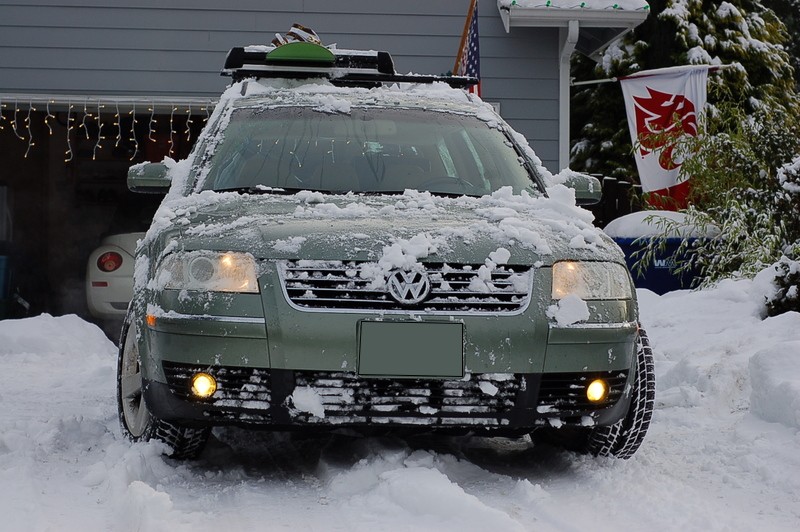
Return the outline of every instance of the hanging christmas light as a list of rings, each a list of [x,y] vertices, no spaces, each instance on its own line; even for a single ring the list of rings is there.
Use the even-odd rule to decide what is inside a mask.
[[[136,117],[136,104],[134,101],[132,109],[129,113],[132,117],[131,126],[131,135],[130,139],[134,144],[134,152],[129,160],[133,161],[138,153],[138,141],[136,137],[135,126],[137,122]]]
[[[157,122],[154,116],[155,104],[151,102],[151,106],[149,107],[150,113],[150,117],[148,125],[149,129],[148,134],[148,139],[152,142],[156,142],[156,139],[153,138],[152,135],[155,129],[155,125]]]
[[[66,157],[64,162],[70,162],[74,157],[71,145],[71,132],[73,128],[72,124],[73,120],[72,115],[73,105],[69,101],[68,106],[67,126],[66,131],[67,150],[65,153]]]
[[[49,122],[49,119],[53,119],[57,118],[51,113],[50,109],[50,105],[52,100],[48,100],[46,104],[46,115],[44,121],[49,131],[49,135],[52,136],[53,134],[53,129]]]
[[[171,110],[169,123],[170,127],[169,146],[169,150],[168,155],[172,157],[174,145],[173,135],[174,137],[174,124],[173,126],[174,118],[174,113],[177,109],[174,104],[170,104]]]
[[[88,130],[88,126],[86,122],[87,118],[92,118],[91,114],[87,109],[87,102],[88,101],[84,100],[83,111],[83,117],[81,123],[79,127],[83,129],[85,134],[86,140],[90,140],[90,135]]]
[[[115,147],[119,146],[122,136],[121,120],[119,108],[119,103],[118,100],[115,104],[115,120],[114,124],[117,128],[117,133],[115,141]]]
[[[191,138],[191,126],[193,122],[191,116],[192,118],[192,107],[190,103],[187,112],[186,125],[185,129],[186,139],[187,143]]]
[[[24,141],[25,140],[23,136],[19,134],[18,129],[17,119],[18,113],[18,103],[15,99],[15,106],[12,124],[12,128],[14,133],[19,139]]]
[[[92,160],[96,160],[97,150],[101,149],[101,141],[105,139],[102,135],[103,124],[101,118],[101,110],[103,106],[102,106],[98,100],[97,107],[97,124],[98,128],[97,139],[96,143],[93,149]]]
[[[34,144],[32,132],[31,127],[31,114],[35,109],[31,100],[29,106],[27,116],[25,120],[26,129],[28,134],[28,144],[24,156],[26,159],[31,149]]]

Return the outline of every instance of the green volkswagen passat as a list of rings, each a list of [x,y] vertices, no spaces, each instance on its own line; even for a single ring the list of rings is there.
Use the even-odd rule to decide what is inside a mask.
[[[457,89],[435,84],[341,87],[324,80],[269,79],[238,81],[226,92],[187,161],[140,165],[130,169],[129,187],[142,192],[170,189],[137,253],[134,296],[120,343],[118,382],[120,418],[125,434],[135,441],[156,438],[169,444],[175,457],[194,457],[203,447],[213,426],[230,424],[261,429],[398,427],[545,438],[575,450],[627,458],[638,449],[650,421],[654,390],[652,355],[638,321],[635,294],[619,248],[591,224],[592,215],[575,204],[575,191],[544,170],[526,143],[487,105]],[[571,182],[585,185],[581,198],[597,183],[570,173]]]

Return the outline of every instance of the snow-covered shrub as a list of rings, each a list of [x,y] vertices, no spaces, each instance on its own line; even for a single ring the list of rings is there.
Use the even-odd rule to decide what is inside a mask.
[[[681,170],[692,182],[691,205],[684,212],[684,221],[663,220],[659,222],[664,235],[685,233],[696,227],[706,235],[711,227],[719,230],[717,238],[685,240],[674,256],[677,273],[699,270],[702,274],[696,285],[707,286],[727,277],[752,277],[783,257],[800,260],[800,119],[792,116],[771,116],[763,112],[748,116],[734,109],[722,108],[711,118],[703,136],[687,138],[681,149],[694,154],[686,159]],[[660,236],[647,241],[639,263],[646,264],[663,244]],[[783,283],[789,291],[793,279],[786,279]]]
[[[795,261],[784,257],[770,268],[770,273],[774,274],[772,281],[774,291],[767,296],[766,306],[768,315],[773,316],[790,311],[800,312],[800,261]]]

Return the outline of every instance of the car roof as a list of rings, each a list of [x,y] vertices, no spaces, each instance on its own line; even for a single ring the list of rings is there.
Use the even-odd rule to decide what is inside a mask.
[[[261,78],[242,81],[237,97],[233,99],[232,104],[235,108],[284,107],[312,107],[329,112],[344,112],[351,107],[364,108],[374,107],[387,108],[415,109],[471,115],[475,115],[488,121],[497,121],[499,117],[494,112],[490,105],[460,89],[454,89],[444,83],[400,83],[371,88],[335,86],[325,79],[279,79]]]

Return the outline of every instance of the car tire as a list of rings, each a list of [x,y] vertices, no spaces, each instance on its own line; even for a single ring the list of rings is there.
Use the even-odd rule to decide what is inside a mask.
[[[203,449],[212,429],[187,427],[156,418],[149,410],[144,399],[140,360],[137,338],[137,328],[134,321],[128,316],[123,327],[119,345],[117,376],[117,402],[119,419],[123,435],[133,442],[156,440],[163,442],[171,449],[167,456],[177,459],[195,459]]]
[[[631,392],[632,396],[628,411],[624,418],[612,425],[603,427],[596,427],[590,432],[587,443],[586,452],[598,456],[610,456],[623,459],[627,459],[633,456],[643,441],[651,421],[655,396],[655,376],[653,356],[647,335],[644,329],[640,328],[637,337],[636,372]]]

